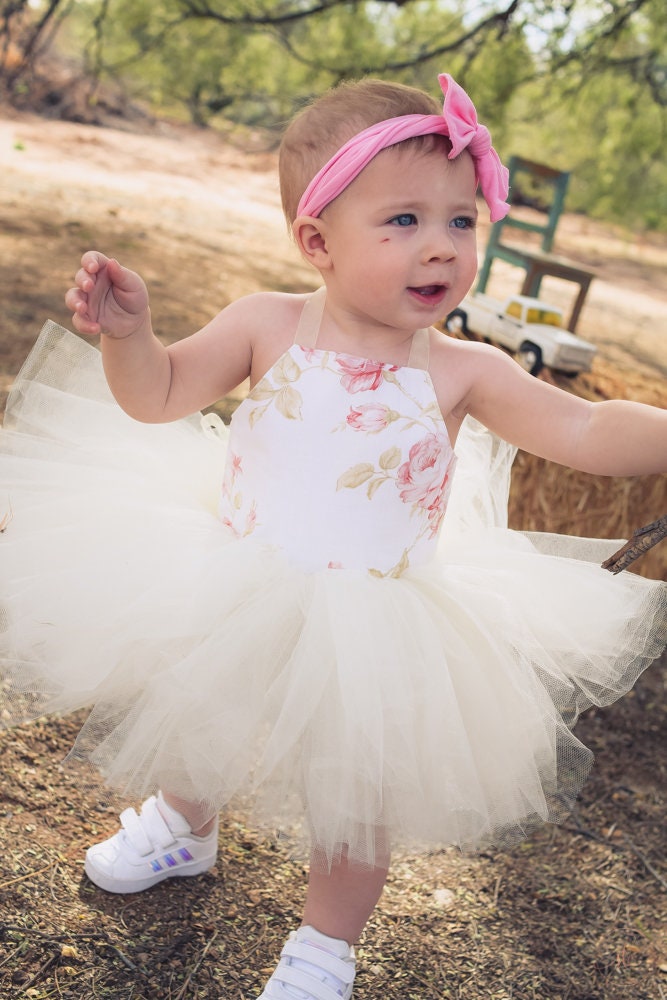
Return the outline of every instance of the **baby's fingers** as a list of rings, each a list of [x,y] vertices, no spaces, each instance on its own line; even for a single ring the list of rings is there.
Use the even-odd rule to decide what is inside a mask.
[[[91,250],[86,252],[82,255],[81,262],[81,266],[82,270],[89,274],[94,274],[100,271],[103,267],[109,263],[109,258],[105,255],[98,251]]]
[[[68,290],[65,296],[65,304],[72,314],[72,321],[75,328],[78,332],[88,335],[98,335],[101,331],[100,324],[92,318],[89,312],[89,304],[87,295],[81,291],[77,286]]]
[[[92,291],[95,286],[97,278],[96,272],[90,273],[86,268],[82,267],[76,272],[74,279],[76,286],[86,293]]]

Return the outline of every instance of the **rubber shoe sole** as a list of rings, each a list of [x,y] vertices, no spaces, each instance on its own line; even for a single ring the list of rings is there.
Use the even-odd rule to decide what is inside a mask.
[[[166,867],[151,874],[146,874],[143,878],[136,876],[131,879],[124,880],[112,875],[107,874],[96,867],[94,856],[89,855],[95,848],[90,848],[86,855],[84,869],[87,876],[96,886],[109,893],[124,894],[142,892],[170,878],[196,876],[209,870],[215,865],[217,858],[217,852],[210,856],[188,862],[184,861],[176,867]]]

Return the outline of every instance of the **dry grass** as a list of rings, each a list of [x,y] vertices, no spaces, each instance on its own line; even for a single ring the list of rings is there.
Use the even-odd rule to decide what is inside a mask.
[[[633,479],[608,479],[575,472],[522,453],[517,456],[513,470],[510,504],[510,526],[533,531],[559,532],[592,537],[627,538],[637,529],[656,519],[656,513],[667,512],[667,485],[664,476],[637,477]],[[661,543],[638,560],[633,569],[640,574],[657,579],[667,579],[667,546]]]
[[[520,452],[514,464],[510,500],[510,523],[514,527],[535,531],[560,532],[590,537],[627,538],[637,529],[667,512],[667,475],[614,479],[576,472]],[[590,399],[627,399],[667,408],[667,386],[664,379],[637,375],[631,371],[621,371],[597,357],[592,371],[571,380],[545,375],[548,380]],[[658,579],[667,579],[667,545],[663,542],[640,558],[632,569],[640,574]]]
[[[520,451],[513,466],[509,505],[509,526],[520,530],[564,533],[586,537],[617,539],[629,538],[633,532],[667,512],[667,475],[612,478],[587,474],[552,463]],[[596,356],[592,371],[570,378],[546,370],[538,377],[589,400],[624,399],[667,408],[667,383],[657,374],[653,377],[629,369],[623,370]],[[632,571],[651,578],[667,580],[667,544],[662,543],[643,555],[632,567]]]

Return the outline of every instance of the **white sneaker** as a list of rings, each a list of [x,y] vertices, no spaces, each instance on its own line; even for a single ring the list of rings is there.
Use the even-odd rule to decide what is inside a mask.
[[[121,830],[110,838],[86,851],[85,871],[89,879],[100,888],[113,893],[131,893],[143,891],[168,878],[197,875],[209,869],[215,864],[217,853],[218,825],[217,818],[212,832],[204,837],[195,836],[184,817],[168,806],[162,806],[171,821],[166,821],[158,808],[158,800],[153,795],[143,803],[140,814],[130,807],[120,814]]]
[[[355,969],[355,950],[344,941],[325,936],[310,926],[304,926],[291,933],[281,953],[280,961],[258,1000],[351,1000]]]

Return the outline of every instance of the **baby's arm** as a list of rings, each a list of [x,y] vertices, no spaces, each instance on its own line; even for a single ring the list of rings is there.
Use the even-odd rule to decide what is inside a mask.
[[[578,444],[571,466],[585,471],[606,475],[636,475],[656,473],[667,473],[667,410],[631,401],[611,400],[588,404],[588,419],[583,422]]]
[[[600,475],[625,476],[667,472],[667,410],[629,401],[614,401],[591,402],[528,375],[510,358],[497,349],[481,345],[464,345],[475,349],[467,354],[467,362],[462,368],[466,390],[461,402],[461,409],[475,417],[501,437],[529,452],[578,470]]]
[[[165,348],[153,333],[147,289],[139,275],[96,251],[88,251],[83,257],[72,288],[67,292],[65,300],[73,315],[73,325],[80,333],[88,335],[102,334],[102,350],[105,373],[111,389],[117,401],[129,415],[144,422],[162,422],[177,419],[211,404],[244,380],[249,375],[251,358],[251,310],[239,303],[222,312],[196,334]]]

